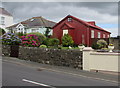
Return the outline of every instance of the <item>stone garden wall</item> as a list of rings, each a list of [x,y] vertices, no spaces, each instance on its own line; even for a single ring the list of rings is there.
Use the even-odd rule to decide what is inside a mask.
[[[82,52],[81,52],[78,50],[67,50],[53,49],[43,48],[27,47],[21,47],[20,45],[19,50],[19,57],[20,59],[29,60],[45,64],[48,64],[58,66],[65,66],[69,67],[82,69]]]
[[[29,47],[25,47],[19,46],[19,53],[18,57],[19,59],[28,60],[41,63],[46,64],[48,64],[58,66],[64,66],[69,67],[82,69],[82,52],[78,50],[68,50],[52,49],[45,48]],[[10,56],[10,46],[6,45],[3,45],[2,48],[2,54],[6,56]]]
[[[11,50],[10,48],[12,48],[8,45],[2,45],[2,55],[5,56],[10,56]]]

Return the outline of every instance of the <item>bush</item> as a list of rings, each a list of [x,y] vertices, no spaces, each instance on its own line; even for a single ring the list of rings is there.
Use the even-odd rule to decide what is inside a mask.
[[[5,32],[5,30],[1,28],[0,29],[0,36],[4,34]]]
[[[100,47],[101,48],[105,48],[107,46],[107,42],[105,40],[101,39],[97,41],[97,43]]]
[[[45,45],[40,45],[40,48],[47,48],[47,46]]]
[[[58,46],[60,42],[59,39],[55,38],[46,38],[43,42],[44,45],[51,46]]]
[[[95,43],[96,44],[92,44],[92,48],[95,49],[100,49],[100,45]]]
[[[49,40],[49,44],[47,45],[52,46],[58,46],[60,42],[59,39],[55,38],[50,38]]]
[[[2,35],[1,40],[2,40],[2,44],[11,45],[19,45],[20,42],[21,44],[21,40],[18,36],[14,36],[16,35],[12,33],[4,33],[6,34]]]
[[[26,36],[26,34],[24,34],[21,32],[15,34],[18,36],[19,36],[20,39],[21,37],[22,36]]]
[[[72,39],[72,38],[69,34],[65,34],[62,38],[62,45],[66,47],[71,46],[73,46],[74,42]]]
[[[46,38],[47,37],[42,34],[38,32],[31,32],[33,33],[29,33],[26,35],[33,34],[37,36],[40,43],[43,44],[43,42]]]
[[[24,36],[21,37],[22,41],[21,45],[23,46],[34,47],[39,47],[40,45],[40,43],[37,36],[33,34],[28,34],[30,35]]]
[[[47,39],[43,40],[42,44],[47,45],[48,47],[49,43],[49,38],[45,38]]]

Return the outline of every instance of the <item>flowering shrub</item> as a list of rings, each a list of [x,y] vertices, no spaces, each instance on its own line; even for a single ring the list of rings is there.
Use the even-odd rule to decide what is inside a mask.
[[[23,46],[34,47],[39,47],[40,45],[40,43],[37,36],[33,34],[28,34],[30,35],[24,36],[21,37],[22,41],[21,45]]]
[[[11,45],[19,45],[20,42],[21,44],[21,39],[17,36],[14,35],[16,34],[10,33],[6,33],[1,36],[2,44]]]
[[[107,42],[105,40],[101,39],[97,41],[97,45],[98,44],[100,48],[105,48],[107,44]]]
[[[37,36],[40,43],[42,44],[43,42],[46,38],[46,36],[38,32],[33,32],[29,33],[26,35],[33,34]]]

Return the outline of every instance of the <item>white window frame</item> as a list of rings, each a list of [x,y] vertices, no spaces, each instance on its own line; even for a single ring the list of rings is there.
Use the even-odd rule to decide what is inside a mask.
[[[68,19],[68,22],[71,22],[72,20],[72,18],[70,16]]]
[[[91,38],[94,38],[94,30],[91,30]]]
[[[68,34],[68,30],[63,30],[63,36],[66,34]]]
[[[98,32],[98,38],[101,38],[101,34],[102,33]]]

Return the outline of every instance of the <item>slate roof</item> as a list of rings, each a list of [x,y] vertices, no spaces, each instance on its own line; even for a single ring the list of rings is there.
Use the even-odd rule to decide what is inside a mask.
[[[68,18],[69,18],[69,17],[74,19],[81,23],[82,23],[87,26],[95,28],[106,32],[111,33],[98,26],[94,25],[93,25],[90,23],[83,20],[82,20],[70,15],[69,15],[67,16],[62,20],[53,27],[54,28],[55,27],[63,21]]]
[[[39,17],[33,17],[24,21],[21,22],[8,27],[6,28],[13,28],[17,26],[17,25],[21,23],[21,24],[25,25],[30,28],[42,27],[40,26],[44,27],[48,27],[52,28],[56,23],[52,21],[46,19],[41,16]]]
[[[8,11],[3,8],[0,7],[0,14],[11,16],[12,16]]]

